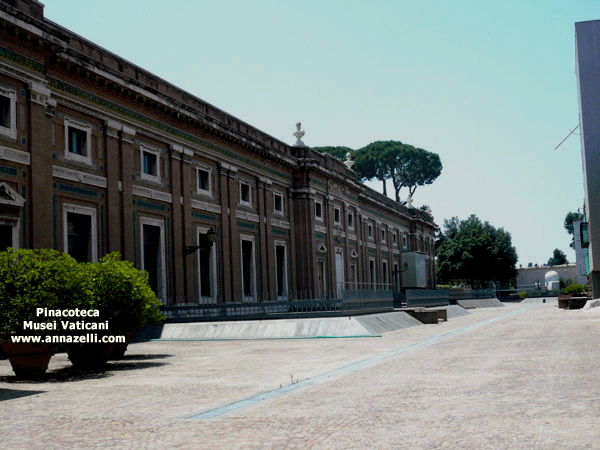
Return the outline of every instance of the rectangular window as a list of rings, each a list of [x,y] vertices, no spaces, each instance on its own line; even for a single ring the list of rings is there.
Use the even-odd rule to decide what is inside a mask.
[[[97,262],[97,240],[96,209],[72,204],[65,204],[63,207],[64,244],[63,251],[73,257],[80,262]]]
[[[382,264],[382,277],[383,289],[387,289],[388,288],[387,283],[388,285],[388,280],[387,276],[388,270],[388,266],[386,261],[383,261]]]
[[[375,260],[370,258],[369,263],[369,279],[372,291],[376,288],[376,285]]]
[[[199,248],[198,252],[199,266],[199,275],[200,295],[202,299],[201,303],[207,303],[207,300],[212,299],[214,295],[213,290],[213,284],[212,280],[213,276],[212,249],[212,244],[208,239],[207,233],[199,233],[198,236]]]
[[[283,205],[283,195],[275,192],[274,197],[274,211],[278,213],[283,214],[284,210]]]
[[[397,234],[394,230],[392,233],[393,245],[396,246],[397,244]]]
[[[354,228],[354,224],[353,221],[354,215],[352,213],[348,213],[348,228],[352,229]]]
[[[206,170],[207,169],[197,168],[198,190],[200,192],[209,193],[211,192],[210,177],[210,171]]]
[[[87,156],[87,133],[83,130],[72,127],[68,127],[68,144],[69,152],[78,155],[85,157]]]
[[[148,272],[148,281],[150,286],[154,291],[160,301],[164,302],[166,295],[165,244],[164,221],[159,219],[148,218],[140,217],[141,233],[142,269]]]
[[[371,224],[368,224],[368,238],[371,239],[373,238],[373,229]]]
[[[341,216],[340,209],[336,207],[335,209],[334,207],[334,223],[336,224],[340,224],[341,218]]]
[[[11,100],[8,96],[0,95],[0,127],[11,128]]]
[[[381,241],[384,242],[386,241],[386,234],[385,229],[381,229]]]
[[[13,240],[13,228],[12,226],[0,224],[0,251],[3,251],[10,247],[14,249]]]
[[[252,299],[254,296],[254,266],[253,245],[253,241],[242,239],[241,243],[242,251],[242,274],[243,294],[245,299]]]
[[[145,174],[155,177],[157,176],[157,156],[153,153],[148,152],[144,151],[143,154],[143,170]]]
[[[91,136],[92,126],[69,118],[64,118],[65,134],[65,159],[91,165],[92,161],[91,148]]]
[[[322,205],[323,204],[315,200],[315,217],[320,220],[324,219],[323,218]]]
[[[404,251],[407,251],[408,249],[408,244],[407,237],[408,236],[404,235],[402,237],[402,246]]]
[[[241,182],[240,185],[240,203],[247,206],[251,206],[251,201],[250,184],[246,182]]]
[[[286,272],[286,262],[285,251],[286,249],[284,245],[275,245],[276,261],[276,268],[277,290],[277,295],[278,299],[284,299],[286,296],[287,287]]]
[[[17,136],[16,121],[16,103],[17,96],[16,91],[0,87],[0,135],[7,136],[15,140]]]
[[[72,256],[79,262],[91,262],[91,218],[90,216],[73,213],[67,213],[68,241],[68,253]]]

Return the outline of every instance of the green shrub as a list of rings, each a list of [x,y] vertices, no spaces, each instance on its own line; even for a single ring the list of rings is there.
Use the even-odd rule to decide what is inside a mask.
[[[519,294],[520,299],[523,300],[526,298],[527,298],[527,291],[524,291]]]
[[[147,273],[136,269],[131,262],[122,260],[118,251],[105,256],[97,264],[87,263],[85,267],[89,280],[90,289],[92,293],[92,308],[97,309],[100,315],[100,321],[109,321],[109,327],[113,330],[125,332],[139,328],[150,323],[157,323],[163,320],[163,315],[159,312],[160,304],[149,285]]]
[[[584,289],[583,286],[577,283],[574,283],[564,288],[564,293],[567,294],[571,294],[582,293]]]
[[[90,291],[85,280],[85,273],[75,259],[70,256],[51,249],[38,249],[34,250],[24,249],[15,250],[10,248],[0,253],[0,321],[3,325],[1,338],[5,340],[8,332],[31,335],[41,335],[57,333],[53,330],[24,330],[24,322],[47,323],[54,322],[55,318],[36,314],[36,308],[59,309],[89,308]]]

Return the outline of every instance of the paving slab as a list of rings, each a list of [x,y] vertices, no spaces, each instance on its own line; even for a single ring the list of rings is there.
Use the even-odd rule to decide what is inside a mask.
[[[286,448],[341,449],[597,449],[599,440],[600,348],[592,344],[600,338],[600,307],[589,310],[559,310],[554,304],[507,304],[505,308],[482,308],[440,324],[409,327],[369,338],[194,341],[154,341],[133,344],[122,361],[108,363],[106,372],[74,373],[65,354],[54,355],[47,378],[39,381],[16,381],[7,360],[0,361],[0,448],[12,449],[114,448],[119,449],[278,449]]]

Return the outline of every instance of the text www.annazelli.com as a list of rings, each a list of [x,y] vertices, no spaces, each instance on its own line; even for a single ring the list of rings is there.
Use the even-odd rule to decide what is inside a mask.
[[[125,336],[121,335],[99,335],[95,333],[88,333],[81,335],[51,335],[43,336],[21,335],[15,335],[11,336],[11,341],[14,343],[32,343],[55,344],[98,343],[125,343]]]

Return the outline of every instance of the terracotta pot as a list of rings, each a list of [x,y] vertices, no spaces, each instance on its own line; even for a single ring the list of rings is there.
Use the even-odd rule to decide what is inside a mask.
[[[74,368],[81,370],[100,369],[104,368],[104,367],[110,358],[114,344],[110,343],[87,343],[85,344],[64,344],[65,349]]]
[[[15,343],[5,340],[2,344],[2,349],[7,356],[14,372],[17,377],[27,379],[39,378],[44,375],[48,367],[50,359],[54,353],[51,344]]]
[[[117,360],[123,358],[129,344],[134,333],[134,331],[130,331],[122,334],[125,336],[125,343],[115,343],[110,357],[111,360]]]

